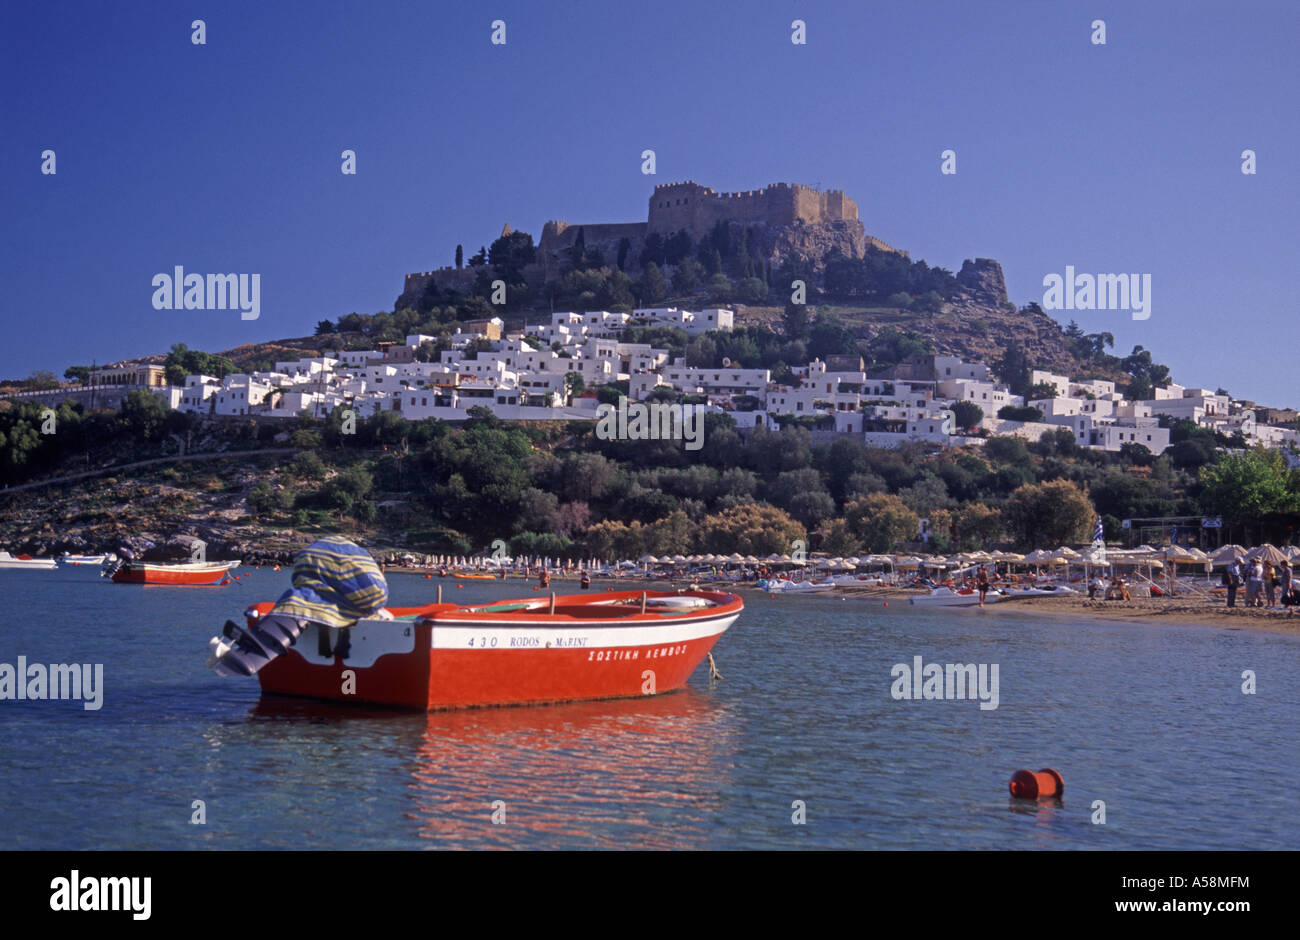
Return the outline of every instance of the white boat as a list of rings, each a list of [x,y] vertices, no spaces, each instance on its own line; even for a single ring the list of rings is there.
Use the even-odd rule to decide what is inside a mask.
[[[928,606],[961,607],[978,606],[980,602],[979,591],[972,589],[964,589],[956,591],[944,586],[934,587],[928,595],[910,597],[911,605]],[[1003,600],[1003,596],[991,589],[987,593],[984,601],[986,605]]]
[[[838,586],[857,587],[872,587],[883,586],[887,584],[885,578],[875,575],[841,575],[833,578],[833,583]]]
[[[50,570],[58,568],[56,560],[51,558],[36,558],[26,555],[12,556],[6,551],[0,551],[0,568],[21,569],[41,569]]]
[[[808,581],[794,581],[779,579],[759,581],[758,587],[769,593],[811,593],[830,590],[837,586],[831,581],[818,582]]]
[[[1074,595],[1080,592],[1065,585],[1038,585],[1030,587],[1010,587],[1001,592],[1005,599],[1010,599],[1057,596]]]
[[[59,560],[65,564],[78,565],[101,565],[115,556],[111,556],[107,554],[93,555],[75,555],[64,553]]]

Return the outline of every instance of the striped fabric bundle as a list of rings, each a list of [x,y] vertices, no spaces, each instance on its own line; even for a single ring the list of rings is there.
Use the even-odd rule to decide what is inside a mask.
[[[387,600],[388,592],[386,581],[376,562],[363,548],[342,537],[327,537],[308,546],[296,556],[292,588],[279,598],[271,614],[284,614],[336,627],[350,627],[358,620],[372,615],[381,609]]]

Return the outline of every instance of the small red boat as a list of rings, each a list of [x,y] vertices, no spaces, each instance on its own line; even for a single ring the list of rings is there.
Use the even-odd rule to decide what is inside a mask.
[[[239,561],[180,563],[176,564],[126,561],[111,572],[111,579],[116,583],[179,585],[217,585],[226,582],[229,571],[239,565]]]
[[[309,621],[288,651],[256,672],[264,692],[428,710],[463,707],[532,704],[652,695],[680,688],[744,608],[736,594],[705,591],[684,592],[625,592],[525,598],[472,606],[441,604],[388,610],[394,619],[362,619],[344,630]],[[244,612],[250,631],[275,605],[263,602]]]

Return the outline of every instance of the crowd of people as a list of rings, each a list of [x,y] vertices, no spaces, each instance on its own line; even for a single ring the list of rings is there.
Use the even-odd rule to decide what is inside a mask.
[[[1243,584],[1246,590],[1243,606],[1269,609],[1300,604],[1290,560],[1283,560],[1276,564],[1256,558],[1250,561],[1235,557],[1227,568],[1224,575],[1227,588],[1227,607],[1235,607],[1238,594]]]

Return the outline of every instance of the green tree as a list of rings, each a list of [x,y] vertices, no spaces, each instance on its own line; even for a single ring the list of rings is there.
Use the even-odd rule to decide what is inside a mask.
[[[735,289],[731,280],[725,274],[718,272],[709,279],[708,290],[709,296],[712,301],[721,303],[729,302]]]
[[[693,259],[687,258],[677,265],[672,276],[673,289],[676,295],[683,296],[689,295],[697,290],[703,278],[704,272],[700,264]]]
[[[1007,500],[1003,510],[1003,517],[1007,527],[1019,546],[1046,548],[1086,540],[1097,514],[1087,496],[1073,483],[1067,480],[1055,480],[1040,484],[1025,484],[1016,489]]]
[[[964,504],[955,513],[953,519],[957,532],[959,546],[964,549],[982,549],[1004,537],[1005,531],[1001,510],[980,502],[973,501]]]
[[[1018,342],[1012,341],[1005,347],[1002,355],[994,362],[994,371],[1005,384],[1012,394],[1027,397],[1031,387],[1031,363],[1023,348]]]
[[[885,493],[872,493],[854,500],[845,506],[844,515],[850,530],[868,552],[883,553],[892,551],[898,543],[915,538],[919,528],[919,517],[896,495]]]
[[[56,376],[51,372],[44,370],[32,372],[22,384],[25,389],[32,390],[46,390],[59,388],[61,384]]]
[[[1020,406],[1006,405],[999,409],[997,415],[1000,419],[1024,422],[1040,422],[1043,416],[1041,409],[1031,406]]]
[[[957,429],[962,430],[978,427],[984,418],[983,408],[971,401],[962,400],[955,403],[952,408]]]
[[[138,440],[153,442],[160,441],[165,435],[169,417],[172,413],[165,403],[157,396],[141,388],[130,392],[122,403],[119,414],[122,425]]]
[[[700,546],[705,552],[722,554],[739,553],[743,555],[789,554],[794,541],[808,539],[804,527],[780,509],[764,504],[742,504],[703,518],[698,528]]]
[[[859,543],[845,519],[835,518],[827,521],[819,533],[821,541],[819,546],[820,550],[833,557],[843,557],[853,555],[859,551]]]
[[[1201,491],[1200,502],[1205,512],[1221,516],[1231,525],[1254,522],[1269,514],[1300,511],[1300,487],[1293,472],[1288,472],[1282,452],[1259,447],[1242,454],[1224,455],[1211,465],[1202,468],[1200,472]]]
[[[512,231],[493,242],[489,252],[489,261],[493,268],[511,285],[523,282],[523,268],[534,261],[536,251],[531,234],[516,231]]]
[[[667,297],[668,287],[664,277],[658,265],[650,261],[644,268],[643,273],[637,284],[637,291],[643,304],[652,305]]]
[[[762,304],[767,300],[768,290],[766,282],[761,278],[751,276],[742,279],[736,287],[735,296],[737,302],[752,305]]]

